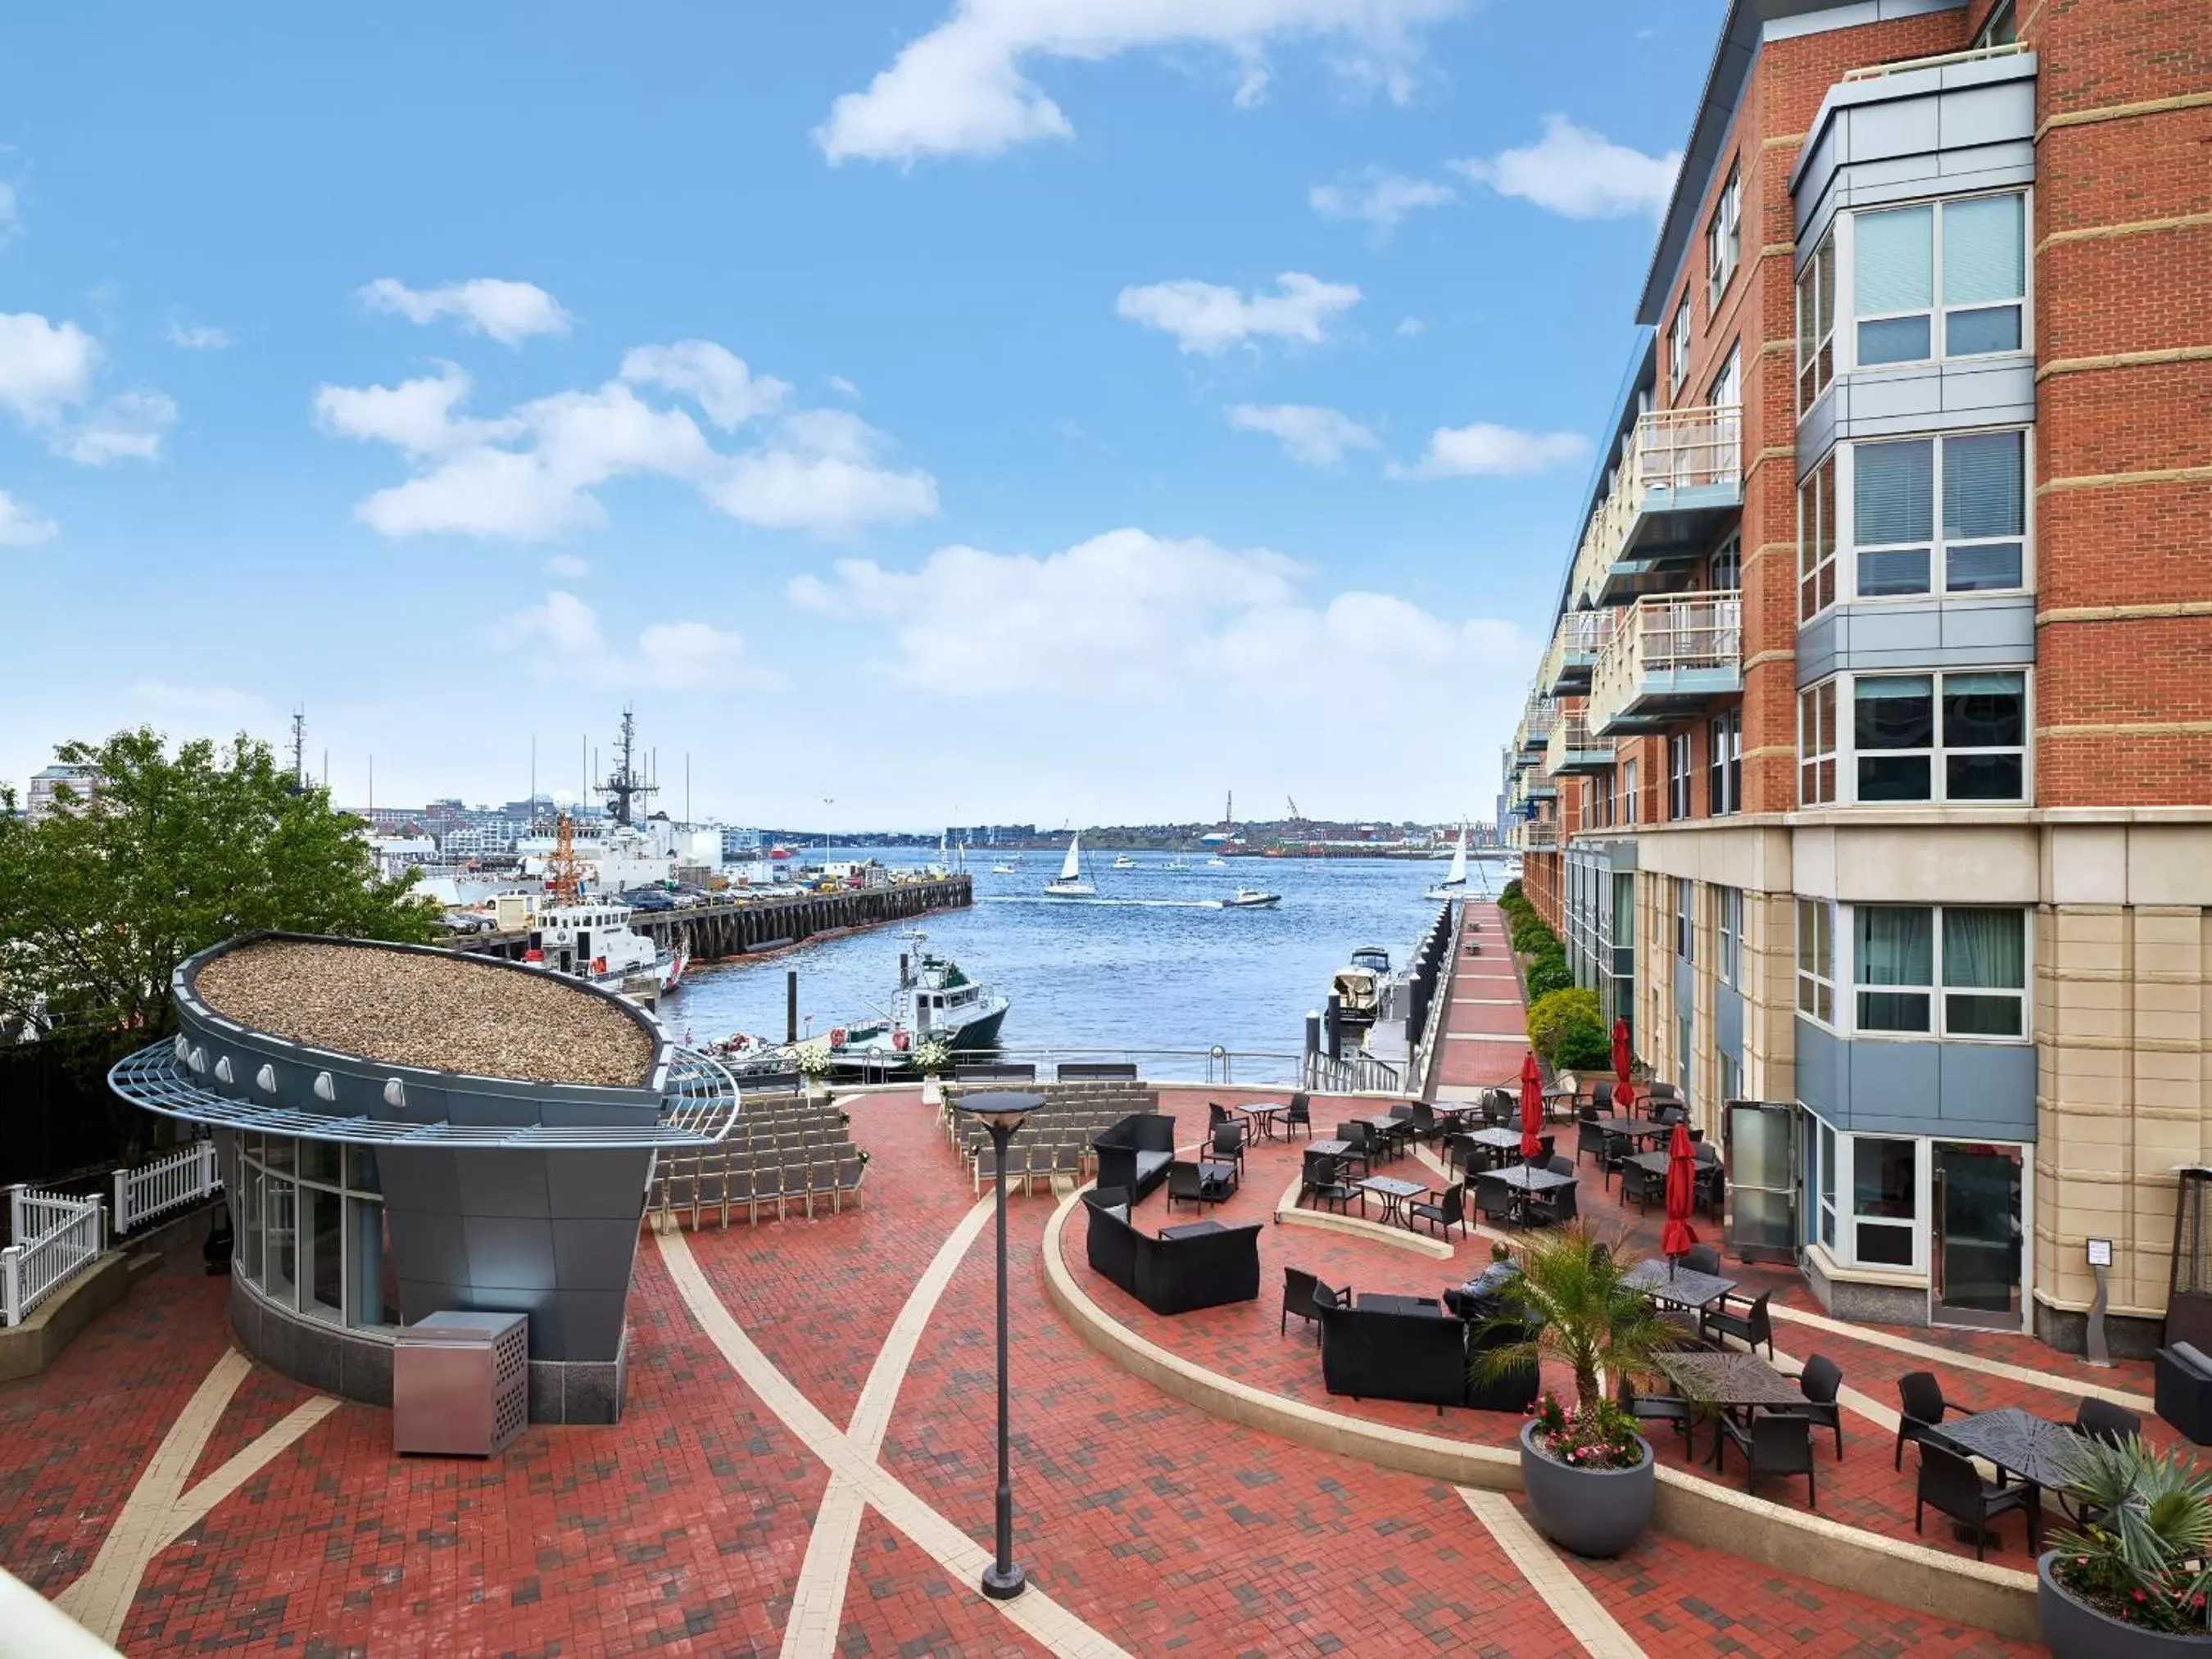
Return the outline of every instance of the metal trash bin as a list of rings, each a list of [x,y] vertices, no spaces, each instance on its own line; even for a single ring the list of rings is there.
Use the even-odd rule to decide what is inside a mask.
[[[394,1453],[489,1457],[499,1453],[523,1430],[528,1417],[528,1321],[524,1315],[447,1311],[436,1313],[396,1332],[392,1376]]]

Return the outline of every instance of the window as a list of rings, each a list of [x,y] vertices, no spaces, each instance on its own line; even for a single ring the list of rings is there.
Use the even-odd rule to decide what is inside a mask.
[[[1638,821],[1638,763],[1632,759],[1625,763],[1621,769],[1622,781],[1622,795],[1620,821],[1622,825],[1634,825]]]
[[[1674,878],[1674,908],[1675,954],[1685,963],[1694,962],[1695,898],[1695,884],[1690,878]]]
[[[1832,1127],[1820,1121],[1817,1158],[1819,1166],[1817,1184],[1820,1213],[1820,1241],[1832,1253],[1837,1246],[1835,1173],[1838,1139]]]
[[[1707,404],[1716,409],[1741,407],[1741,397],[1740,343],[1731,345],[1724,367],[1708,387],[1706,397]]]
[[[1732,709],[1710,720],[1708,727],[1707,803],[1709,814],[1721,816],[1740,811],[1742,806],[1741,711]]]
[[[1851,1181],[1854,1258],[1861,1265],[1911,1267],[1916,1259],[1918,1143],[1915,1139],[1853,1134],[1849,1139],[1852,1149]]]
[[[1799,693],[1799,738],[1800,805],[1832,805],[1836,800],[1837,766],[1836,680],[1829,679]]]
[[[1834,1024],[1833,911],[1826,901],[1801,897],[1796,902],[1797,943],[1797,1011],[1828,1025]]]
[[[1855,1018],[1860,1031],[1963,1037],[2020,1038],[2027,1034],[2026,915],[2021,909],[1983,907],[1909,907],[1861,905],[1853,909]]]
[[[1674,1081],[1686,1109],[1693,1108],[1692,1068],[1692,1019],[1690,1014],[1679,1014],[1676,1020],[1676,1037],[1674,1058]]]
[[[1733,164],[1705,231],[1709,290],[1709,308],[1715,313],[1733,275],[1740,254],[1740,175],[1738,164]]]
[[[2025,433],[2013,431],[1856,444],[1852,447],[1854,580],[1858,597],[2014,590],[2024,585],[2026,520]]]
[[[1797,410],[1802,416],[1830,385],[1833,376],[1833,342],[1835,304],[1835,240],[1832,229],[1822,240],[1796,281],[1796,344]]]
[[[237,1138],[236,1187],[241,1208],[241,1248],[234,1258],[234,1269],[281,1306],[329,1322],[356,1326],[398,1323],[397,1281],[392,1273],[374,1152],[366,1148],[341,1148],[337,1143],[241,1133]]]
[[[1731,532],[1708,557],[1708,574],[1706,586],[1709,591],[1724,592],[1740,590],[1741,584],[1741,562],[1740,533]]]
[[[1692,343],[1691,327],[1691,305],[1686,294],[1674,313],[1669,332],[1668,381],[1670,402],[1677,398],[1686,378]]]
[[[1742,932],[1742,891],[1736,888],[1723,887],[1715,889],[1717,947],[1717,975],[1721,983],[1741,988],[1740,962]]]
[[[2016,672],[1856,677],[1853,697],[1856,799],[1861,803],[1949,800],[2016,801],[2025,799],[2026,675]]]
[[[1690,739],[1686,732],[1669,735],[1668,741],[1668,815],[1670,819],[1686,819],[1691,816],[1691,759]]]
[[[2025,197],[2015,192],[1857,214],[1853,219],[1856,359],[1860,368],[2018,349],[2022,344],[2027,260]]]
[[[1837,547],[1835,455],[1832,452],[1798,485],[1799,620],[1808,620],[1833,605],[1837,596],[1834,568]]]
[[[1974,38],[1973,46],[1978,49],[2016,44],[2018,37],[2014,0],[1999,0]]]

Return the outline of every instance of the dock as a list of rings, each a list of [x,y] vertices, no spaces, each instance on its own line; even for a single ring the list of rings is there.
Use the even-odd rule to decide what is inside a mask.
[[[631,913],[628,926],[663,946],[683,945],[695,962],[710,962],[790,945],[817,935],[910,921],[931,912],[970,906],[973,902],[972,878],[965,874],[834,892],[808,892],[719,901],[684,909]],[[528,947],[526,931],[470,935],[453,942],[460,950],[519,961]]]

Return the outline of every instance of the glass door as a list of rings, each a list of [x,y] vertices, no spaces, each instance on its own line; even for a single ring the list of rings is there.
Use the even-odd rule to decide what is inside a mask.
[[[1800,1176],[1796,1138],[1797,1109],[1791,1103],[1732,1100],[1728,1103],[1725,1134],[1729,1200],[1726,1232],[1729,1254],[1741,1260],[1795,1262],[1798,1248],[1797,1199]]]
[[[1932,1319],[1941,1322],[2017,1330],[2021,1325],[2021,1290],[2023,1159],[2021,1147],[1993,1144],[1937,1142],[1934,1147],[1932,1243]]]

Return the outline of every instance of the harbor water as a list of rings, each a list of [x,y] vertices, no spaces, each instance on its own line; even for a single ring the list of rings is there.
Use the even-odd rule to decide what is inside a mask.
[[[1148,1076],[1205,1075],[1205,1052],[1217,1046],[1235,1054],[1293,1056],[1302,1046],[1305,1012],[1320,1006],[1334,973],[1359,945],[1382,945],[1399,966],[1439,908],[1422,895],[1445,874],[1446,860],[1232,859],[1221,869],[1189,857],[1188,871],[1170,871],[1166,854],[1133,854],[1136,869],[1112,869],[1113,853],[1086,858],[1097,899],[1045,898],[1041,890],[1058,869],[1058,854],[1032,851],[1014,874],[993,873],[988,858],[971,858],[975,905],[927,918],[927,947],[1007,995],[1012,1006],[1000,1040],[1008,1051],[1097,1050],[1190,1056],[1179,1065],[1162,1058],[1146,1064]],[[913,947],[899,930],[886,928],[817,941],[766,957],[695,968],[663,1008],[671,1031],[703,1043],[741,1032],[781,1039],[785,1030],[786,970],[798,970],[802,1036],[889,1011],[901,953]],[[1242,884],[1282,896],[1272,910],[1214,908]],[[933,862],[936,854],[892,851],[828,855],[880,858],[894,866]],[[1470,890],[1497,887],[1495,866],[1470,861]],[[1285,1066],[1241,1069],[1255,1081]]]

